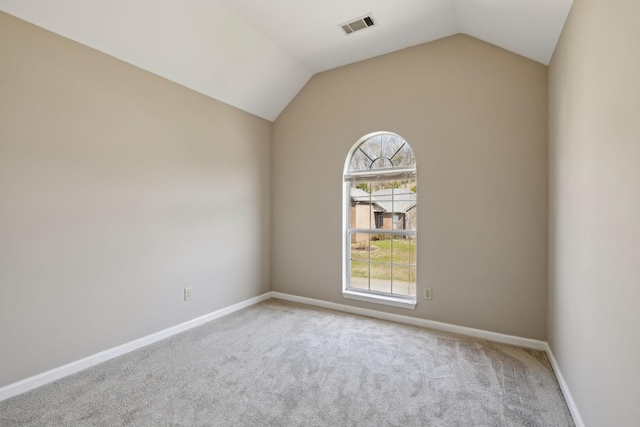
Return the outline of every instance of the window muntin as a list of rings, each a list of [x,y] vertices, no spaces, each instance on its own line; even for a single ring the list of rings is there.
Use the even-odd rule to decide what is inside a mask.
[[[357,171],[369,171],[377,169],[390,169],[407,167],[415,169],[415,161],[412,150],[407,142],[399,136],[394,134],[381,132],[365,137],[364,141],[360,142],[350,156],[349,167],[347,172],[350,173]]]
[[[386,299],[416,304],[416,231],[417,188],[415,159],[409,144],[399,136],[391,133],[379,132],[365,137],[356,144],[347,159],[344,176],[345,190],[345,264],[343,293],[347,296],[355,294],[377,299],[384,304]]]

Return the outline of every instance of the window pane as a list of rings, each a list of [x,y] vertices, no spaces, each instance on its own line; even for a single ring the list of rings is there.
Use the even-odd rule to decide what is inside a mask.
[[[350,163],[349,167],[351,171],[358,170],[366,170],[370,169],[370,166],[372,162],[372,159],[370,159],[361,151],[358,148],[353,154]]]
[[[408,296],[415,296],[416,282],[415,273],[416,245],[414,236],[394,236],[392,243],[392,271],[393,275],[392,279],[393,289],[393,293]]]
[[[395,264],[411,265],[415,265],[415,257],[416,247],[415,238],[412,236],[394,236],[393,241],[393,249],[391,261]]]
[[[371,248],[370,252],[372,261],[379,262],[390,263],[392,259],[391,256],[391,235],[385,234],[379,233],[381,234],[371,234]]]
[[[403,221],[403,225],[405,230],[416,230],[417,226],[416,222],[417,208],[415,202],[404,214]]]
[[[365,203],[352,203],[351,210],[351,224],[352,228],[358,228],[362,229],[375,228],[375,215],[374,208],[371,204]]]
[[[373,160],[381,157],[382,151],[382,140],[380,135],[376,135],[362,143],[359,148],[361,150],[370,158]]]
[[[393,293],[395,294],[407,296],[415,296],[415,267],[411,266],[397,265],[393,265],[393,278],[392,276]]]
[[[370,257],[370,235],[367,233],[351,233],[351,259],[359,261],[369,261]]]
[[[387,293],[391,293],[391,264],[387,263],[371,262],[370,286],[370,290],[374,291]]]
[[[350,284],[351,288],[367,290],[369,289],[369,262],[359,261],[351,261]]]
[[[391,247],[392,240],[390,235],[386,234],[377,234],[372,236],[370,253],[371,261],[371,289],[380,292],[391,293],[391,264],[392,254]]]
[[[370,187],[370,183],[357,183],[353,182],[350,186],[350,228],[356,228],[367,229],[376,227],[376,213],[382,210],[376,202],[372,199],[372,195],[368,192]]]
[[[411,166],[415,165],[415,161],[413,153],[408,144],[403,145],[395,154],[393,158],[391,159],[393,163],[394,167],[404,167]]]
[[[407,245],[407,249],[409,253],[409,256],[407,260],[407,263],[412,265],[415,266],[416,264],[416,237],[414,236],[410,236],[405,239],[405,244]]]
[[[406,145],[405,141],[395,135],[386,134],[382,136],[383,141],[382,148],[382,156],[391,160],[392,162],[392,166],[396,167],[399,165],[393,162],[393,158],[397,156],[394,155],[405,145]]]

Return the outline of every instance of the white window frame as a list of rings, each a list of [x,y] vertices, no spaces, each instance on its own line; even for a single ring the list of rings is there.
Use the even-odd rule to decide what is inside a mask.
[[[349,173],[350,162],[354,153],[362,143],[371,138],[383,134],[396,136],[404,140],[405,139],[396,134],[382,131],[366,135],[356,142],[347,155],[343,172],[343,236],[342,293],[345,298],[403,308],[415,309],[417,298],[417,261],[416,265],[416,295],[412,297],[406,297],[366,290],[350,289],[351,269],[351,234],[360,233],[412,236],[417,239],[417,225],[415,230],[386,230],[351,228],[351,194],[350,189],[352,181],[361,179],[366,182],[381,180],[391,180],[395,178],[417,177],[417,164],[410,168],[400,168],[376,169],[369,171],[357,171]],[[370,179],[364,180],[365,177]]]

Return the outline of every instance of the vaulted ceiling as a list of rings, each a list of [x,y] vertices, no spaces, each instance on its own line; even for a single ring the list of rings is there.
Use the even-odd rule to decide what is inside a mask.
[[[573,0],[219,0],[108,0],[98,1],[76,0],[0,0],[0,10],[202,93],[268,120],[274,120],[310,78],[315,73],[459,33],[467,34],[544,64],[549,63]],[[377,25],[346,36],[339,25],[371,13]]]

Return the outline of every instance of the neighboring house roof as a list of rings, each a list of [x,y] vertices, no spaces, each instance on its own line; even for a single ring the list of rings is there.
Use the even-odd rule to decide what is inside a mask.
[[[405,213],[412,208],[416,206],[417,202],[416,193],[406,188],[393,188],[391,189],[383,189],[373,192],[371,196],[376,202],[376,203],[384,208],[386,212],[394,212]]]
[[[358,188],[351,188],[350,196],[352,201],[363,203],[371,203],[375,206],[373,211],[380,212],[392,212],[405,213],[417,205],[417,200],[416,193],[409,189],[403,188],[383,189],[370,193]]]
[[[377,203],[377,201],[373,199],[371,194],[361,189],[357,188],[351,188],[350,195],[352,201],[360,203],[372,203],[374,212],[383,212],[387,210],[384,207]]]

